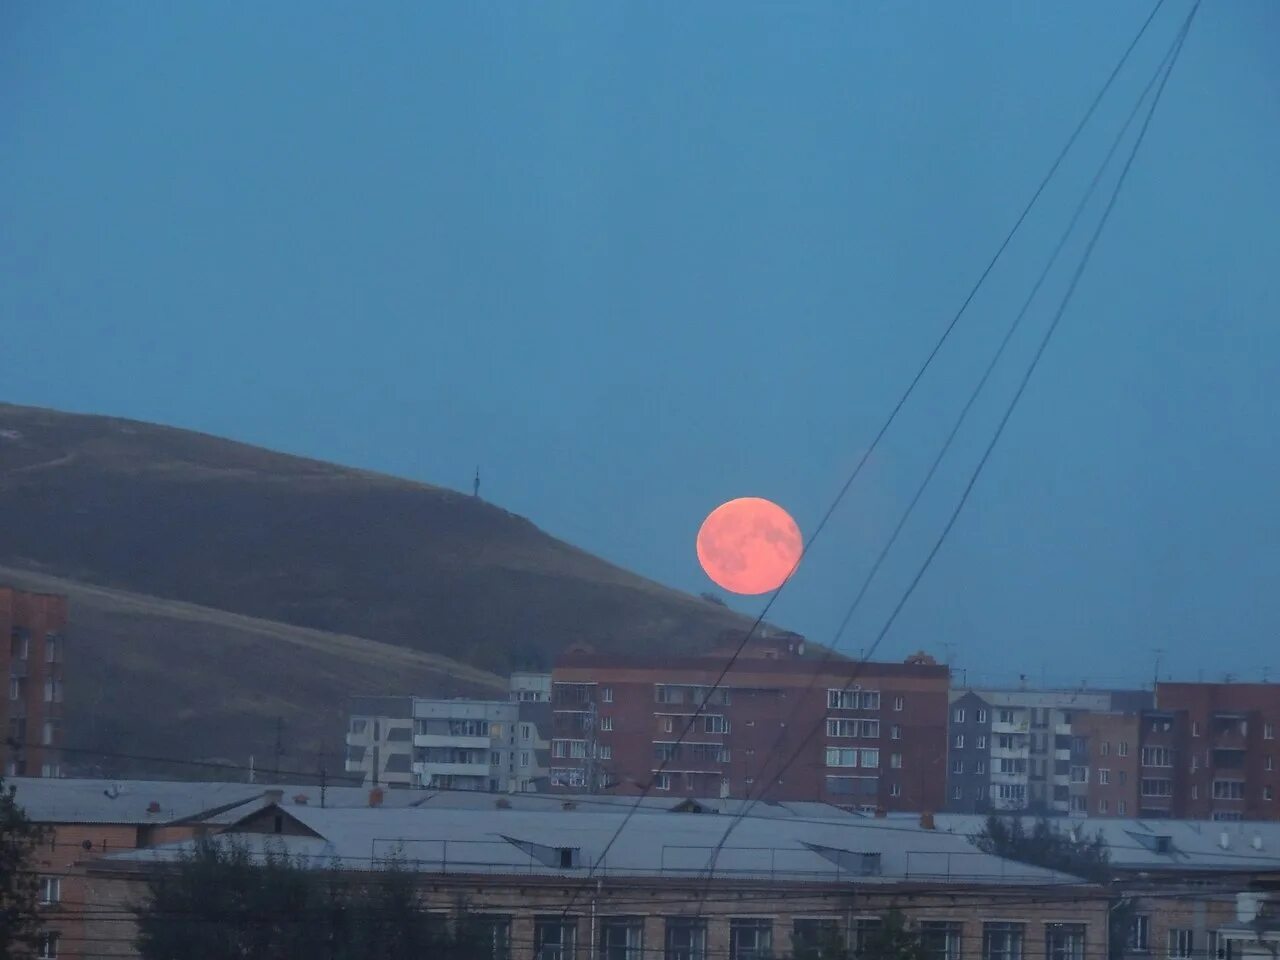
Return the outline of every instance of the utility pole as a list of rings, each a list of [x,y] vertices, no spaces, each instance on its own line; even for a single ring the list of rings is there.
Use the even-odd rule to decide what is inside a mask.
[[[248,782],[252,785],[255,781],[254,756],[252,753],[249,759],[248,774]]]
[[[282,754],[283,736],[283,716],[277,716],[276,720],[274,750],[274,755],[273,776],[276,783],[280,781],[280,763]]]
[[[1155,691],[1159,681],[1159,670],[1161,657],[1163,653],[1163,648],[1154,648],[1153,651],[1155,657],[1154,661],[1153,682],[1153,694]]]
[[[480,486],[480,469],[477,465],[473,482],[473,497],[479,498],[478,497]]]
[[[320,804],[322,809],[326,807],[327,791],[327,750],[321,755],[320,772]]]

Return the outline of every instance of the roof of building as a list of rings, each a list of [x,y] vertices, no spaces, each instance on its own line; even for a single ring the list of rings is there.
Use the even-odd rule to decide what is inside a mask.
[[[397,854],[429,873],[581,876],[588,864],[596,864],[597,876],[704,877],[712,853],[731,821],[726,816],[672,816],[648,809],[635,814],[619,834],[626,810],[567,810],[468,809],[423,807],[395,809],[290,807],[289,814],[320,837],[250,836],[251,849],[261,850],[275,842],[323,867],[336,861],[356,870],[378,867]],[[924,882],[993,885],[1080,885],[1078,878],[982,854],[965,837],[888,821],[860,821],[853,817],[763,819],[749,816],[738,821],[734,834],[715,860],[715,876],[720,879],[873,884]],[[192,845],[187,843],[128,852],[109,859],[124,862],[170,861]],[[573,867],[561,867],[561,850],[573,852]]]
[[[1062,830],[1075,829],[1083,839],[1100,835],[1109,848],[1112,866],[1125,870],[1280,871],[1280,822],[1225,822],[1161,819],[1062,818],[1054,821]],[[936,814],[935,824],[938,831],[967,837],[981,831],[987,819],[986,815]],[[1028,816],[1025,820],[1029,825],[1036,818]]]

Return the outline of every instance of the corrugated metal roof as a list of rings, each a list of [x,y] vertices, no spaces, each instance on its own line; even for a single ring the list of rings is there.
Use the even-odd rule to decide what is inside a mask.
[[[438,873],[582,876],[586,864],[597,864],[597,876],[704,876],[714,848],[720,841],[731,818],[721,815],[678,815],[646,811],[635,814],[618,835],[627,811],[581,811],[480,810],[425,806],[407,809],[322,809],[296,806],[287,812],[324,839],[271,836],[286,849],[343,863],[353,868],[368,868],[398,853],[424,871]],[[861,821],[848,817],[824,819],[791,817],[771,819],[743,818],[716,860],[715,873],[720,878],[873,884],[919,881],[965,884],[1079,884],[1076,878],[982,854],[963,836],[881,821]],[[172,858],[189,844],[118,855],[124,861]],[[861,864],[866,854],[878,856],[878,872],[871,876],[850,868],[849,862]],[[577,869],[561,869],[556,855],[561,848],[576,850]],[[852,857],[832,858],[816,848],[847,852]],[[602,864],[596,862],[617,833],[617,837]],[[268,842],[255,835],[252,844]]]

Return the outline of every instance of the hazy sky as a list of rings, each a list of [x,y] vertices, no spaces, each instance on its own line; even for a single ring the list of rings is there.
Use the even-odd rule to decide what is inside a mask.
[[[10,3],[0,13],[0,396],[15,402],[160,421],[465,489],[479,463],[486,497],[611,560],[684,590],[707,590],[692,545],[701,518],[722,500],[745,494],[777,499],[810,531],[1150,8],[1148,2],[818,3]],[[1280,5],[1273,0],[1205,3],[1124,194],[1075,301],[953,535],[879,653],[895,659],[923,646],[982,677],[1104,682],[1149,679],[1156,646],[1175,676],[1280,675],[1280,442],[1280,57]],[[776,607],[776,621],[826,641],[1057,235],[1102,149],[1171,39],[1191,0],[1168,0],[1093,129]],[[1064,285],[1060,273],[865,604],[843,649],[857,652],[878,630],[955,500]]]

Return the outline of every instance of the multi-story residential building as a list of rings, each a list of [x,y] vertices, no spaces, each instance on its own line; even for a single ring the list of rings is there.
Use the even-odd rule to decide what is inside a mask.
[[[1114,797],[1109,771],[1104,791],[1095,795],[1097,784],[1091,770],[1097,759],[1091,746],[1097,729],[1111,737],[1111,727],[1089,718],[1103,716],[1128,717],[1133,724],[1140,708],[1149,704],[1151,695],[1140,691],[975,690],[959,689],[951,691],[948,737],[947,809],[954,812],[975,812],[1027,810],[1059,815],[1086,816],[1101,809],[1104,795],[1108,811],[1116,803],[1116,816],[1132,815],[1136,810],[1130,801]],[[1132,771],[1125,770],[1126,784]],[[1116,745],[1128,754],[1128,746]]]
[[[1280,739],[1280,685],[1265,683],[1160,683],[1156,686],[1156,711],[1145,717],[1142,730],[1143,806],[1167,816],[1221,820],[1280,820],[1280,769]]]
[[[510,676],[510,685],[511,699],[518,702],[541,703],[549,703],[551,698],[551,675],[546,673],[514,672]]]
[[[803,656],[803,641],[790,635],[782,643],[773,638],[748,646],[717,687],[726,659],[715,655],[681,658],[629,657],[582,652],[566,654],[553,668],[551,787],[560,791],[636,793],[649,789],[659,795],[757,797],[778,800],[821,800],[863,810],[938,810],[943,802],[948,669],[922,654],[901,663],[819,662]]]
[[[59,747],[62,742],[63,696],[63,660],[68,613],[66,597],[57,595],[27,592],[8,586],[0,586],[0,655],[5,659],[0,668],[8,678],[8,696],[3,701],[5,739],[0,747],[5,775],[56,777],[61,773]]]
[[[435,699],[412,697],[354,698],[346,739],[346,772],[362,775],[366,785],[506,792],[547,790],[549,745],[547,735],[550,716],[549,703],[538,697],[549,690],[549,676],[522,674],[512,678],[510,700]]]

